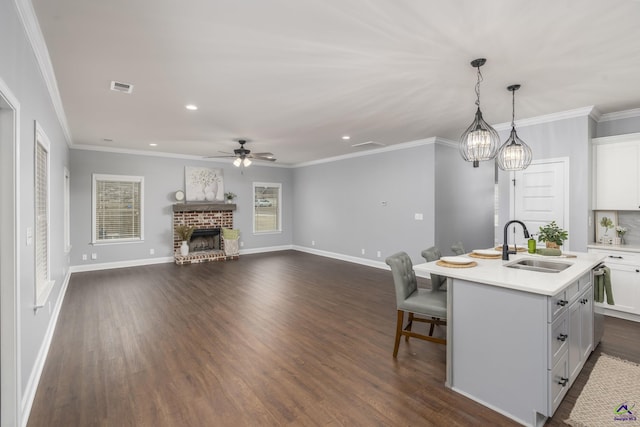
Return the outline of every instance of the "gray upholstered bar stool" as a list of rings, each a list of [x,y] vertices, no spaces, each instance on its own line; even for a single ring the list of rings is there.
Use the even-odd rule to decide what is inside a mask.
[[[400,252],[386,258],[386,262],[391,268],[395,287],[397,308],[397,318],[395,342],[393,356],[397,357],[398,348],[401,336],[405,336],[406,342],[412,337],[443,344],[447,344],[445,339],[433,337],[434,325],[446,325],[447,309],[447,294],[436,288],[430,290],[418,288],[417,281],[410,257],[404,252]],[[414,321],[419,322],[430,323],[429,335],[420,334],[412,331],[412,325]],[[405,310],[408,314],[408,324],[403,328]]]

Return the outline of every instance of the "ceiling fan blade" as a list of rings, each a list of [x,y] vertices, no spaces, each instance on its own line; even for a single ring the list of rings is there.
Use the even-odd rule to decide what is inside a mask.
[[[252,153],[252,155],[259,157],[264,157],[269,158],[274,157],[274,154],[269,152],[260,152],[258,153]]]
[[[235,155],[216,155],[212,156],[205,156],[205,158],[233,158],[238,157]]]
[[[275,162],[276,160],[275,158],[271,157],[265,157],[250,155],[247,156],[247,157],[255,160],[268,161]]]

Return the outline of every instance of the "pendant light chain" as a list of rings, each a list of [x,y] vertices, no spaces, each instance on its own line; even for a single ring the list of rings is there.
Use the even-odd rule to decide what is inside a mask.
[[[512,123],[511,121],[512,128],[515,128],[515,90],[512,90]]]
[[[483,77],[480,69],[480,65],[477,68],[477,82],[475,87],[476,97],[477,97],[475,105],[479,108],[480,108],[480,83],[483,81]]]

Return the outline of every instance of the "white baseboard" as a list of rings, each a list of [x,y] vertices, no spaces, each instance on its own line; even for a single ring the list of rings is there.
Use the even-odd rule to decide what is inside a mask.
[[[391,270],[385,262],[368,259],[332,252],[320,250],[302,246],[294,245],[292,249],[299,251],[312,254],[321,256],[331,258],[363,265],[387,270]]]
[[[174,262],[174,257],[157,257],[159,258],[142,259],[105,263],[70,266],[70,270],[72,273],[102,270],[110,269],[131,267],[157,264]]]
[[[278,246],[266,247],[259,248],[247,249],[243,249],[239,251],[240,255],[244,255],[262,253],[280,251],[286,250],[290,250],[294,249],[293,245],[282,245]]]
[[[26,426],[35,397],[37,389],[42,373],[58,320],[62,305],[68,286],[71,274],[71,267],[67,272],[65,276],[56,302],[42,343],[36,359],[24,392],[21,403],[21,413],[22,427]]]

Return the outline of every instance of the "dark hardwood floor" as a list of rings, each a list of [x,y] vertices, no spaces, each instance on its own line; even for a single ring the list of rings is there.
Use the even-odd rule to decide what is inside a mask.
[[[402,341],[397,360],[392,357],[396,311],[391,272],[294,251],[263,254],[242,256],[239,260],[182,266],[168,264],[73,274],[32,409],[28,426],[280,426],[284,425],[387,426],[415,425],[424,426],[516,426],[511,420],[444,387],[445,371],[445,346],[418,340]],[[640,362],[637,347],[640,336],[640,324],[607,317],[604,342],[595,351],[549,425],[560,426],[568,416],[600,351]]]

